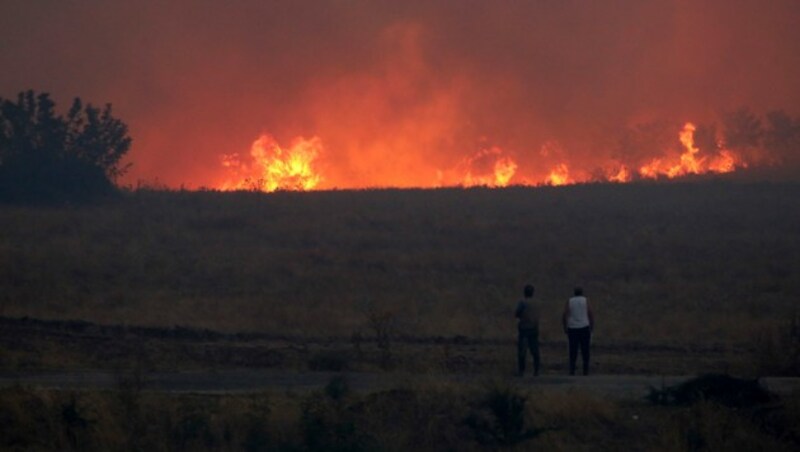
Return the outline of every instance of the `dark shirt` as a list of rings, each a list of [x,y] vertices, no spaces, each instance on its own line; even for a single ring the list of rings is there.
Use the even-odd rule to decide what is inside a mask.
[[[539,306],[530,298],[525,298],[520,300],[515,311],[515,315],[519,320],[518,325],[518,329],[523,330],[534,329],[538,329],[539,325],[539,319],[540,315],[539,310]]]

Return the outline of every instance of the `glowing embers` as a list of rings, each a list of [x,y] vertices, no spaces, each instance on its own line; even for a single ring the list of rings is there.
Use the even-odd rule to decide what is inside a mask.
[[[250,163],[245,163],[240,160],[238,153],[222,155],[222,165],[230,170],[233,176],[219,186],[221,190],[249,190],[271,192],[278,190],[296,190],[301,191],[315,189],[322,180],[321,176],[314,166],[322,151],[322,141],[316,137],[308,139],[301,137],[296,138],[288,148],[281,147],[272,136],[264,134],[253,143],[250,150]]]
[[[664,175],[669,178],[708,173],[726,173],[734,171],[738,167],[746,167],[745,163],[740,161],[731,151],[724,149],[719,149],[717,155],[709,156],[701,156],[699,148],[695,145],[694,136],[696,129],[694,124],[687,122],[679,134],[679,138],[684,150],[679,157],[670,159],[662,158],[655,158],[639,169],[640,176],[644,178],[657,178]],[[722,148],[722,144],[718,144],[718,148]]]

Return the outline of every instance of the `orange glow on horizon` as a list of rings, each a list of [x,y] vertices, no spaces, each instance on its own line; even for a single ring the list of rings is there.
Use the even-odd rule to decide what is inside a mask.
[[[513,185],[544,185],[557,186],[589,182],[606,182],[625,183],[642,179],[673,178],[710,173],[728,173],[748,165],[739,156],[718,142],[715,155],[704,152],[695,143],[696,126],[687,121],[677,135],[682,151],[678,154],[667,151],[651,159],[634,172],[628,164],[613,162],[604,165],[605,170],[595,171],[570,162],[560,151],[551,151],[559,147],[551,142],[545,151],[539,151],[543,158],[557,158],[561,161],[550,166],[550,170],[538,176],[533,172],[528,172],[518,158],[498,146],[492,146],[465,157],[454,166],[439,168],[429,165],[414,174],[408,174],[408,183],[401,183],[395,186],[426,188],[456,186],[468,187],[483,186],[495,188]],[[213,188],[225,191],[246,190],[271,192],[278,190],[296,190],[301,191],[336,188],[372,188],[376,186],[347,181],[346,171],[339,171],[336,177],[330,177],[321,171],[318,164],[324,153],[322,138],[295,138],[288,147],[282,147],[272,136],[264,134],[252,143],[248,158],[243,159],[238,153],[221,155],[221,165],[228,175]],[[403,171],[398,168],[392,179],[402,181]],[[421,180],[425,174],[431,174],[429,183],[411,182]],[[358,164],[365,167],[370,162],[366,158],[375,154],[365,154],[365,159]],[[336,163],[328,161],[328,169]],[[388,184],[378,186],[389,187],[396,185]],[[429,164],[423,160],[420,165]]]

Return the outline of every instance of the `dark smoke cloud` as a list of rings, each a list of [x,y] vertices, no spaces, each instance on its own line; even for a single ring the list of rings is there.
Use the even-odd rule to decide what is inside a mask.
[[[0,7],[0,97],[10,97],[27,88],[50,92],[63,108],[74,95],[95,103],[112,102],[117,115],[130,124],[134,145],[129,158],[134,164],[129,180],[157,178],[172,186],[213,184],[220,172],[220,154],[246,151],[257,136],[266,131],[285,144],[296,136],[320,136],[326,147],[325,163],[334,180],[352,180],[359,184],[403,184],[399,171],[419,173],[416,183],[436,177],[436,168],[452,168],[477,151],[499,145],[531,173],[559,159],[588,161],[588,167],[623,154],[647,154],[646,143],[631,147],[630,128],[691,121],[713,124],[744,105],[760,115],[779,108],[793,116],[800,114],[800,3],[794,0],[750,1],[440,1],[206,1],[190,0],[121,2],[40,0],[28,2],[4,1]]]

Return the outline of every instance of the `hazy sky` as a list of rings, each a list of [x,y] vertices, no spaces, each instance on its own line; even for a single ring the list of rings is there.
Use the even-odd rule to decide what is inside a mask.
[[[156,179],[171,185],[215,185],[223,175],[222,154],[247,154],[252,142],[265,132],[287,147],[297,137],[318,137],[325,148],[320,160],[328,186],[428,185],[482,150],[496,148],[519,163],[519,174],[538,174],[561,160],[589,169],[619,156],[619,135],[626,128],[659,121],[712,123],[723,113],[746,105],[759,115],[776,108],[800,115],[800,2],[794,0],[632,1],[320,1],[208,0],[130,1],[0,0],[0,96],[8,98],[25,89],[50,92],[63,110],[75,96],[96,104],[113,103],[115,114],[129,125],[134,142],[128,160],[135,164],[127,180]]]

